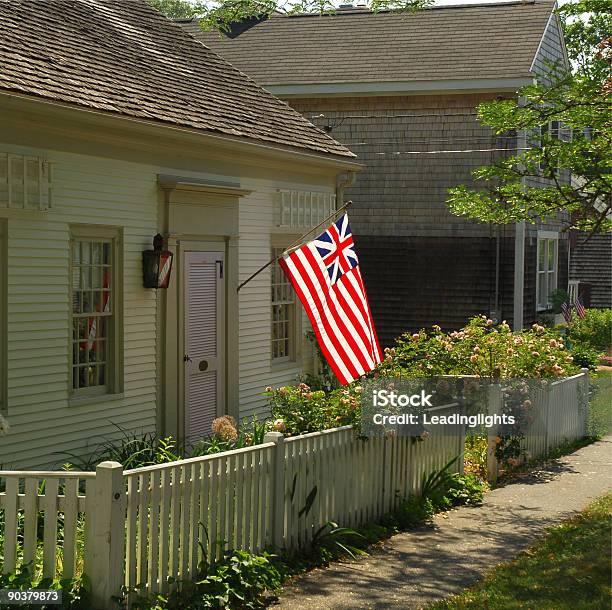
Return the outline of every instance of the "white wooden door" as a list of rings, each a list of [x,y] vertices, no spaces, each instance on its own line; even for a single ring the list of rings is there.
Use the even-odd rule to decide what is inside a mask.
[[[224,412],[224,350],[225,305],[224,300],[224,252],[186,252],[184,269],[185,305],[185,436],[188,441],[194,442],[211,434],[211,426],[213,419]]]

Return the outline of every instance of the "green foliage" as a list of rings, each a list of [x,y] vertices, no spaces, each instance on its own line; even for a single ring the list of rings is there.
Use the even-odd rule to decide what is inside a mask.
[[[397,339],[395,347],[385,349],[385,360],[378,369],[380,376],[397,377],[427,377],[445,375],[474,376],[490,378],[550,378],[561,377],[575,373],[579,370],[573,363],[562,339],[557,332],[535,324],[530,330],[513,333],[505,322],[496,327],[483,315],[470,320],[464,330],[445,333],[436,325],[429,333],[424,330],[413,334],[406,333]]]
[[[329,521],[317,530],[314,535],[311,543],[311,547],[314,553],[319,556],[325,561],[345,555],[347,555],[354,559],[358,556],[365,554],[363,550],[354,544],[357,541],[366,541],[366,537],[355,529],[344,527],[339,527],[337,523]]]
[[[571,347],[570,351],[573,358],[574,364],[582,368],[587,368],[591,370],[595,370],[601,358],[601,352],[581,343],[576,343]]]
[[[88,592],[90,588],[86,576],[79,579],[64,579],[38,578],[32,564],[25,564],[12,573],[0,575],[0,588],[17,590],[34,589],[62,590],[62,606],[55,604],[18,605],[21,608],[44,610],[51,610],[60,608],[68,610],[90,610],[91,606]]]
[[[612,348],[612,309],[587,309],[586,314],[584,318],[580,318],[576,315],[573,316],[569,329],[569,338],[572,343],[582,345],[601,352],[608,351]]]
[[[192,2],[188,0],[147,0],[152,6],[165,15],[170,18],[177,19],[189,19],[197,16],[201,16],[205,11],[205,4],[201,2]]]
[[[552,291],[549,298],[551,305],[551,311],[553,314],[557,314],[561,313],[561,306],[565,303],[569,303],[570,298],[568,292],[562,289],[558,289]]]
[[[359,427],[361,414],[360,403],[362,390],[361,386],[355,385],[334,390],[330,393],[320,390],[313,391],[307,384],[301,383],[297,386],[287,386],[275,389],[271,387],[266,388],[265,395],[267,396],[272,418],[269,427],[288,436],[292,436],[347,425],[352,425]]]
[[[181,455],[175,441],[172,437],[161,437],[153,432],[147,432],[127,431],[116,425],[122,434],[118,439],[105,441],[85,457],[70,453],[62,454],[70,459],[70,465],[74,470],[89,471],[95,470],[97,464],[103,461],[116,461],[122,464],[125,470],[169,462],[181,459]]]
[[[465,439],[464,460],[464,470],[468,473],[474,474],[485,480],[487,473],[488,437],[484,434],[468,434]]]
[[[449,190],[448,206],[453,213],[482,221],[505,224],[520,221],[535,223],[564,211],[567,224],[587,231],[606,231],[612,229],[611,205],[612,177],[612,123],[610,116],[612,81],[610,76],[612,12],[610,2],[584,0],[563,5],[559,11],[563,19],[575,65],[573,74],[563,65],[550,66],[550,78],[540,78],[537,84],[522,87],[517,98],[484,102],[478,106],[479,120],[490,128],[511,150],[518,131],[527,133],[526,144],[507,155],[502,155],[491,165],[479,168],[473,172],[477,187],[458,186]],[[541,129],[553,123],[560,126],[560,130]],[[595,5],[598,13],[590,13]]]
[[[237,610],[263,608],[266,604],[266,594],[277,590],[282,585],[282,575],[269,552],[255,555],[245,551],[235,550],[226,552],[221,560],[212,564],[202,562],[197,577],[192,581],[178,581],[173,591],[166,595],[159,594],[151,596],[139,594],[137,589],[131,592],[125,591],[126,596],[131,593],[133,601],[131,607],[137,610],[199,610],[225,608]]]
[[[438,512],[448,510],[456,505],[475,504],[482,502],[484,492],[488,490],[488,484],[481,478],[471,473],[465,474],[450,473],[450,469],[458,458],[454,458],[443,467],[423,476],[420,494],[405,498],[391,515],[387,516],[382,522],[388,527],[395,526],[402,530],[414,528],[428,521]]]

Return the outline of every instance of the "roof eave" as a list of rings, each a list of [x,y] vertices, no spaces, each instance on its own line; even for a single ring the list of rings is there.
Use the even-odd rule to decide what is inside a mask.
[[[533,84],[533,75],[527,73],[522,75],[498,78],[430,80],[415,81],[361,82],[330,83],[280,84],[262,84],[268,91],[281,98],[302,97],[352,96],[357,95],[363,96],[412,95],[434,93],[464,93],[510,91],[514,92],[526,85]]]
[[[153,120],[147,120],[55,101],[18,92],[0,91],[0,108],[13,106],[24,112],[29,108],[55,118],[77,118],[84,123],[94,123],[98,126],[119,127],[127,134],[151,136],[183,140],[185,144],[200,146],[213,144],[230,154],[239,152],[246,156],[262,156],[316,165],[336,168],[343,171],[360,171],[364,166],[356,161],[356,156],[339,155],[284,145],[257,141],[246,137],[210,132]]]

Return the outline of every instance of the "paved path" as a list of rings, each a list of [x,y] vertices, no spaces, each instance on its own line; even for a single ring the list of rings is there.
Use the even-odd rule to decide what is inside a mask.
[[[381,551],[359,562],[336,564],[329,568],[311,572],[297,580],[282,596],[275,610],[345,610],[394,608],[399,609],[419,608],[437,600],[459,592],[479,579],[483,573],[498,563],[513,558],[548,527],[571,516],[612,487],[612,437],[608,437],[525,477],[519,482],[486,493],[483,507],[463,507],[436,518],[434,527],[427,527],[394,536]]]

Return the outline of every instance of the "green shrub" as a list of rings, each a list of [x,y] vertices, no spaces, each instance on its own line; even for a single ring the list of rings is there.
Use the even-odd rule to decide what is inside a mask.
[[[145,432],[127,431],[116,425],[122,434],[118,439],[105,441],[96,448],[89,454],[84,457],[70,453],[62,454],[70,459],[66,469],[74,469],[82,471],[93,471],[100,462],[107,461],[116,461],[123,465],[124,469],[131,469],[174,461],[181,459],[181,453],[172,437],[162,437],[153,432]]]
[[[588,309],[584,318],[580,318],[574,314],[569,328],[569,338],[572,344],[579,344],[601,352],[609,351],[612,346],[612,309]]]
[[[601,352],[592,348],[585,344],[576,343],[572,346],[570,350],[575,365],[583,368],[587,368],[591,370],[595,370],[601,358]]]
[[[203,563],[197,576],[193,581],[178,581],[173,591],[169,594],[143,595],[138,594],[138,588],[131,592],[126,591],[125,595],[132,594],[133,598],[131,606],[134,610],[198,610],[224,608],[239,610],[246,609],[263,608],[266,604],[266,593],[276,591],[282,585],[282,574],[272,560],[273,556],[267,553],[256,555],[240,550],[227,551],[221,560],[213,564]]]
[[[385,349],[385,360],[377,371],[381,376],[398,377],[427,377],[443,375],[474,376],[493,378],[552,378],[570,375],[579,371],[558,332],[536,324],[529,330],[513,333],[505,322],[497,326],[484,316],[479,316],[470,320],[467,326],[460,331],[445,333],[437,325],[429,332],[422,330],[418,333],[402,335],[396,342],[395,347]]]
[[[358,385],[337,389],[329,393],[322,390],[312,390],[305,382],[295,386],[287,386],[275,389],[268,387],[265,392],[268,399],[272,419],[268,425],[270,429],[282,432],[285,436],[293,436],[348,425],[359,427],[361,415],[360,403],[362,388]]]
[[[19,605],[20,608],[43,610],[56,610],[60,608],[67,610],[90,610],[91,604],[88,593],[89,586],[85,577],[78,579],[64,579],[38,578],[32,564],[25,564],[12,573],[0,575],[0,588],[17,590],[36,589],[57,590],[62,592],[62,604],[34,604]]]

